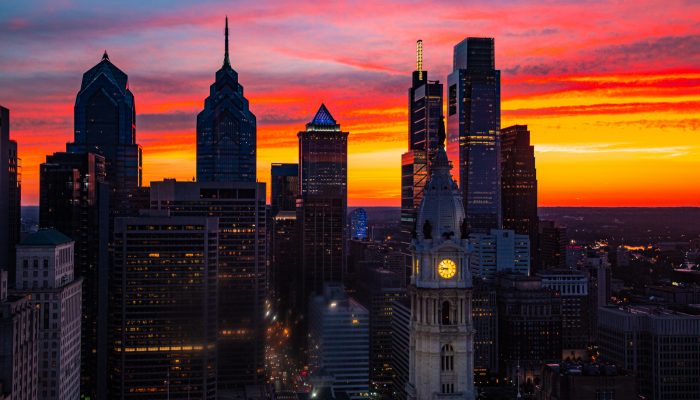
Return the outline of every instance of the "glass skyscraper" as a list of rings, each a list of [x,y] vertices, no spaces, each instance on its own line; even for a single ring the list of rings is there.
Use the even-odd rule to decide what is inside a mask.
[[[342,282],[346,261],[345,252],[347,208],[347,144],[348,132],[343,132],[323,103],[312,121],[306,125],[306,130],[298,133],[299,145],[299,171],[301,204],[299,204],[297,221],[300,225],[301,239],[301,257],[302,275],[301,304],[308,303],[308,296],[312,293],[320,293],[325,282]]]
[[[238,74],[231,66],[229,58],[228,41],[228,22],[226,18],[225,37],[225,53],[223,65],[216,73],[216,80],[210,87],[210,95],[205,99],[204,110],[197,115],[197,180],[201,182],[256,182],[256,117],[249,109],[249,104],[243,93],[243,87],[238,81]]]
[[[478,233],[488,233],[490,229],[498,229],[501,225],[500,146],[500,71],[495,69],[494,38],[466,38],[454,47],[453,72],[448,75],[448,126],[448,152],[450,159],[457,168],[458,183],[462,192],[468,231]]]
[[[94,152],[105,156],[107,172],[107,178],[115,195],[113,209],[125,209],[132,192],[142,184],[142,151],[140,145],[136,144],[135,101],[128,84],[128,76],[113,64],[105,52],[100,62],[83,75],[81,87],[77,95],[74,110],[74,143],[67,143],[67,151],[71,153],[81,153]]]

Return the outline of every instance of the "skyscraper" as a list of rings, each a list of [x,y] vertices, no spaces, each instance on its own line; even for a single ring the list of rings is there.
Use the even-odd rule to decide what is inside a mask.
[[[26,237],[17,247],[17,272],[16,287],[19,292],[29,295],[30,301],[39,314],[38,337],[38,356],[39,362],[38,395],[40,399],[75,400],[80,399],[82,278],[74,278],[74,241],[55,229],[41,229]]]
[[[0,105],[0,221],[7,221],[0,229],[0,269],[8,270],[10,282],[14,281],[14,276],[15,245],[18,243],[20,234],[21,194],[21,166],[16,142],[9,139],[10,127],[9,110]]]
[[[415,229],[416,210],[420,204],[423,194],[423,189],[427,181],[430,165],[440,143],[440,130],[443,126],[443,85],[438,81],[428,81],[428,71],[423,70],[423,40],[417,40],[416,69],[412,75],[412,85],[408,91],[409,118],[408,151],[402,155],[402,191],[401,214],[401,229],[407,240]]]
[[[249,104],[243,93],[243,87],[238,80],[238,74],[231,66],[229,55],[228,21],[226,17],[225,36],[225,53],[222,67],[217,71],[215,81],[210,87],[210,95],[205,99],[204,108],[197,116],[197,180],[201,182],[256,182],[256,117],[249,109]]]
[[[500,125],[500,71],[495,69],[494,38],[471,38],[465,39],[454,47],[453,70],[448,77],[447,131],[448,135],[447,149],[451,160],[458,169],[458,180],[462,193],[467,222],[468,232],[488,233],[490,229],[499,229],[501,224],[500,141],[499,135]]]
[[[152,210],[139,217],[122,217],[115,220],[114,262],[110,284],[110,347],[109,368],[110,374],[109,399],[163,399],[178,398],[217,399],[217,274],[219,219],[215,217],[185,216],[170,217],[167,211]]]
[[[501,129],[501,184],[503,229],[513,230],[518,234],[528,235],[530,240],[530,255],[531,263],[534,267],[535,256],[537,252],[537,238],[539,225],[537,207],[537,183],[535,163],[534,148],[530,143],[530,133],[526,125],[515,125]]]
[[[306,125],[306,130],[298,132],[299,146],[299,162],[300,200],[297,221],[300,225],[302,280],[301,300],[307,302],[310,294],[314,292],[321,293],[324,282],[341,282],[346,268],[345,245],[347,234],[346,230],[347,208],[347,144],[348,132],[343,132],[323,103],[311,122]]]
[[[470,242],[473,247],[470,257],[470,264],[474,277],[491,281],[495,279],[499,272],[508,271],[528,276],[530,272],[530,245],[528,236],[515,233],[511,230],[502,230],[492,229],[488,234],[478,233],[473,233],[469,235]]]
[[[278,211],[295,211],[296,207],[296,199],[299,194],[299,180],[298,175],[299,169],[298,164],[291,164],[273,163],[271,166],[271,212],[272,216],[276,215]]]
[[[218,374],[217,385],[219,391],[237,388],[247,384],[261,383],[264,376],[265,301],[268,295],[267,278],[267,260],[265,184],[253,182],[177,182],[172,180],[151,183],[150,200],[151,208],[169,211],[171,216],[219,217],[218,293]]]
[[[67,151],[71,153],[83,153],[92,152],[100,154],[105,157],[107,177],[114,195],[111,209],[115,215],[124,213],[130,208],[129,203],[132,192],[142,185],[142,151],[140,145],[136,144],[135,100],[128,83],[128,75],[112,64],[106,51],[100,62],[85,73],[82,80],[81,87],[77,95],[74,110],[74,141],[67,144]]]
[[[409,290],[411,301],[411,312],[409,358],[409,379],[407,390],[409,399],[429,399],[444,398],[473,400],[475,396],[474,385],[474,351],[473,347],[474,333],[472,322],[472,277],[469,264],[468,240],[462,227],[465,219],[464,210],[458,188],[450,174],[451,166],[441,145],[431,169],[430,176],[418,214],[418,233],[412,244],[414,269]]]
[[[83,280],[82,293],[82,354],[81,367],[82,393],[88,396],[97,397],[99,393],[106,397],[107,315],[107,284],[109,265],[108,254],[110,210],[109,203],[110,197],[109,186],[106,182],[106,164],[104,156],[94,153],[70,153],[60,152],[46,157],[46,162],[40,165],[40,208],[39,223],[41,228],[53,228],[63,233],[75,241],[75,258],[73,264],[75,275]]]

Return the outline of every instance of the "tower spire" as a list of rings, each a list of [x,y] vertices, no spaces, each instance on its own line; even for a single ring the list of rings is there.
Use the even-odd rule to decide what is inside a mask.
[[[423,60],[423,44],[422,40],[418,39],[416,46],[416,69],[418,72],[419,80],[423,80],[422,66]]]
[[[228,65],[229,67],[230,65],[229,52],[229,36],[228,23],[228,19],[226,15],[225,24],[225,49],[224,66]]]

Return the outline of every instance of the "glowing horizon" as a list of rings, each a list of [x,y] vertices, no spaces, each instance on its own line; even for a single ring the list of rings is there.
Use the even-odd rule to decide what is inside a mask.
[[[228,14],[231,34],[231,61],[258,121],[258,180],[268,182],[272,162],[297,162],[297,134],[313,116],[320,103],[325,103],[344,131],[349,131],[349,206],[400,205],[400,157],[407,147],[407,91],[415,64],[415,40],[423,39],[423,67],[431,78],[444,82],[451,68],[452,46],[467,36],[495,36],[497,68],[501,70],[502,126],[528,124],[535,145],[540,206],[700,206],[700,24],[694,16],[700,15],[700,4],[684,1],[638,4],[608,3],[593,7],[574,3],[540,4],[534,1],[482,2],[466,6],[460,2],[419,2],[409,7],[390,1],[349,5],[261,2],[227,7],[219,3],[192,6],[180,1],[168,2],[168,7],[127,1],[118,9],[106,10],[88,2],[68,0],[43,4],[34,1],[0,5],[0,88],[0,105],[10,109],[11,138],[17,140],[23,167],[23,205],[38,205],[39,165],[48,154],[63,150],[73,136],[73,105],[82,74],[98,62],[106,47],[112,62],[129,75],[130,87],[135,96],[137,141],[144,149],[144,184],[167,177],[190,181],[195,174],[195,120],[223,58],[223,22]]]

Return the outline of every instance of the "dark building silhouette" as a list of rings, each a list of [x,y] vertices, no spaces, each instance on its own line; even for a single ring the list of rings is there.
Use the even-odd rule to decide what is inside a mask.
[[[177,182],[173,180],[151,182],[150,199],[151,209],[166,210],[173,216],[219,217],[218,293],[218,374],[217,385],[219,392],[238,389],[244,385],[262,383],[264,378],[265,304],[268,295],[267,278],[267,225],[264,183],[248,182]]]
[[[562,298],[553,290],[543,287],[541,278],[514,274],[503,274],[498,279],[498,344],[501,374],[505,377],[515,380],[518,375],[521,383],[532,383],[539,376],[543,363],[554,362],[561,359],[562,347]]]
[[[298,164],[291,164],[273,163],[271,166],[271,212],[273,216],[279,211],[294,211],[296,208],[296,200],[299,195],[299,180],[298,175],[299,169]]]
[[[422,40],[417,40],[417,62],[416,69],[412,75],[412,84],[408,91],[408,112],[409,118],[408,151],[402,155],[402,189],[401,212],[401,229],[407,241],[415,228],[416,209],[420,204],[423,194],[423,189],[427,181],[429,166],[440,144],[439,132],[443,116],[442,108],[443,104],[443,85],[438,81],[428,81],[428,71],[423,71],[423,47]]]
[[[481,280],[475,280],[472,301],[472,318],[475,331],[474,338],[474,376],[475,384],[480,385],[484,385],[494,383],[499,374],[498,331],[498,314],[497,293],[493,285],[485,283]]]
[[[346,268],[346,257],[347,181],[347,144],[348,132],[343,132],[323,103],[311,122],[306,125],[306,130],[298,132],[299,146],[299,170],[300,198],[297,221],[300,229],[301,261],[302,275],[301,304],[307,303],[311,293],[321,293],[324,282],[341,282]]]
[[[554,221],[543,220],[539,222],[538,243],[538,259],[536,262],[536,268],[567,268],[567,259],[566,261],[568,239],[566,227],[561,226]]]
[[[110,282],[110,294],[109,399],[182,399],[186,398],[217,399],[217,274],[219,219],[215,217],[183,216],[171,217],[168,212],[151,211],[139,217],[122,217],[115,220],[114,260]]]
[[[225,53],[222,67],[216,73],[216,80],[210,87],[210,95],[205,99],[204,110],[197,115],[197,180],[201,182],[230,182],[234,181],[249,182],[256,182],[256,117],[249,109],[249,104],[243,93],[243,87],[238,80],[238,74],[231,66],[229,56],[228,21],[226,18],[225,37]]]
[[[82,153],[93,152],[104,156],[106,164],[106,171],[113,197],[112,206],[112,215],[128,214],[130,207],[129,202],[133,191],[142,185],[142,151],[140,145],[136,144],[135,100],[128,83],[128,76],[113,64],[105,52],[100,62],[83,75],[81,86],[76,98],[74,110],[74,141],[67,144],[67,153]]]
[[[537,387],[537,399],[546,400],[577,400],[600,399],[631,400],[638,400],[635,377],[613,364],[587,363],[562,362],[549,364],[543,366],[542,384]]]
[[[15,275],[15,247],[20,238],[21,200],[21,161],[18,156],[17,143],[10,139],[10,114],[8,109],[0,106],[0,221],[7,221],[0,226],[0,269],[6,269],[9,274],[8,280],[14,283]]]
[[[584,271],[568,269],[552,269],[538,272],[537,276],[541,278],[543,287],[555,290],[560,294],[562,301],[562,348],[565,352],[564,356],[567,357],[579,350],[584,351],[590,343],[591,329],[591,317],[595,317],[596,312],[591,310],[589,287],[589,277]]]
[[[465,39],[454,47],[453,70],[448,77],[447,131],[448,135],[447,148],[450,160],[456,165],[458,182],[462,193],[469,233],[487,233],[492,229],[499,229],[501,225],[500,146],[500,71],[495,69],[495,47],[493,38],[477,38],[471,37]]]
[[[106,387],[107,314],[108,247],[110,231],[109,225],[110,211],[109,205],[110,195],[109,187],[106,181],[106,164],[104,156],[94,153],[70,153],[60,152],[46,157],[46,162],[40,165],[40,208],[39,223],[41,228],[55,228],[75,241],[74,269],[76,277],[83,278],[81,338],[81,385],[83,394],[95,397],[99,390],[104,395]]]
[[[535,163],[534,148],[530,143],[530,133],[526,125],[515,125],[501,129],[500,133],[501,145],[501,175],[502,217],[503,229],[513,230],[517,233],[528,235],[530,239],[531,272],[536,269],[535,261],[537,250],[537,239],[539,224],[537,209],[537,183]]]
[[[411,306],[409,298],[403,298],[392,303],[391,328],[392,332],[391,341],[391,367],[393,372],[392,385],[392,399],[407,399],[406,387],[409,377],[409,353],[407,350],[410,345],[410,336]]]
[[[296,211],[287,211],[283,210],[276,213],[271,219],[271,232],[270,236],[271,256],[271,270],[270,283],[273,297],[277,310],[288,322],[292,322],[297,316],[293,314],[293,310],[304,307],[298,303],[298,292],[301,287],[301,277],[299,269],[299,243]]]

